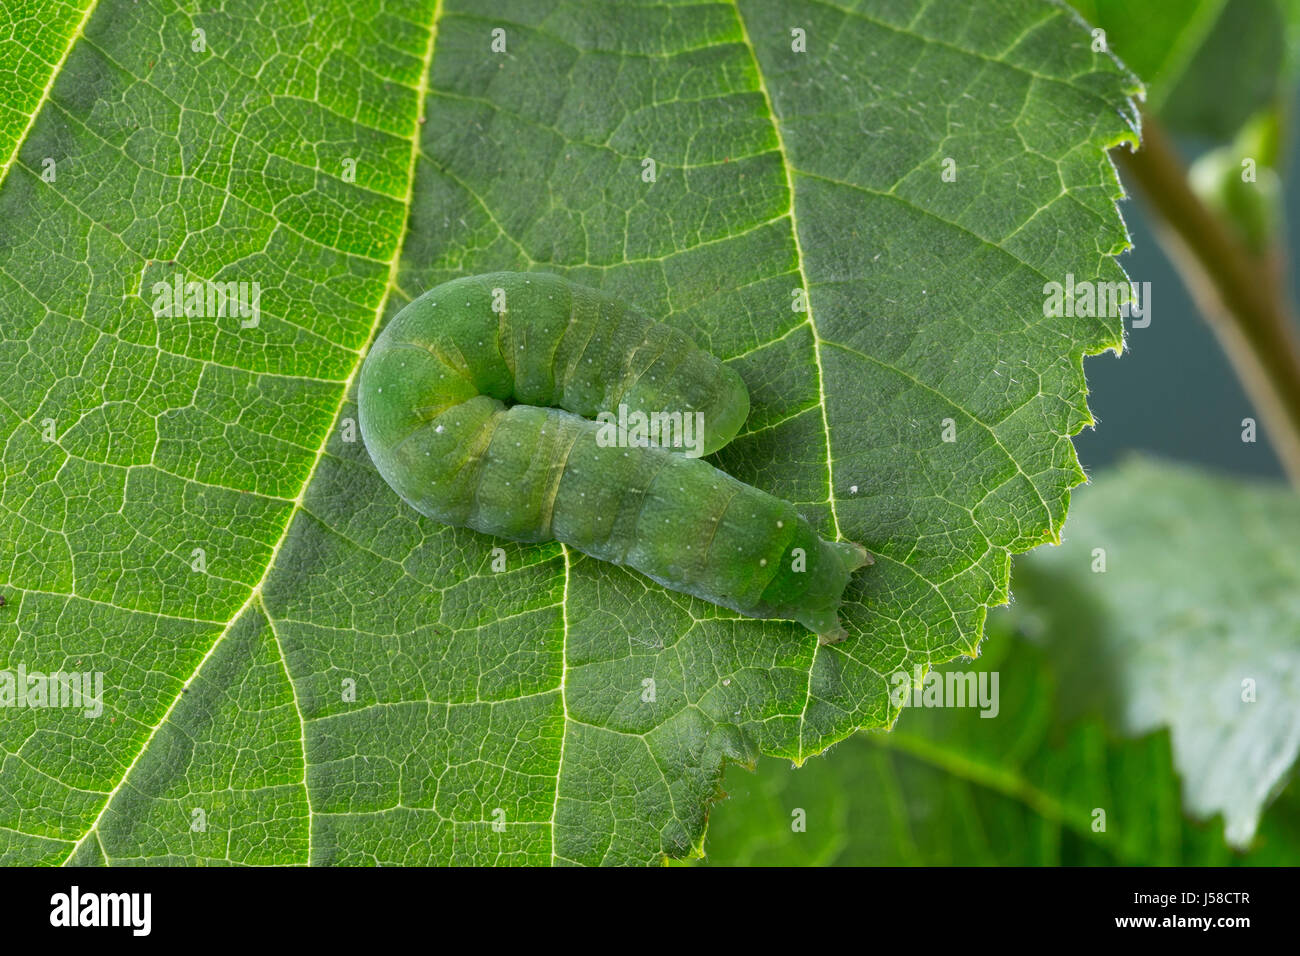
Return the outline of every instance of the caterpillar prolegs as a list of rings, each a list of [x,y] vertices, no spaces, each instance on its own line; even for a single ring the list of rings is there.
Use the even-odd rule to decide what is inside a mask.
[[[708,455],[733,439],[749,414],[749,396],[741,376],[679,332],[596,290],[544,273],[496,273],[451,280],[419,296],[396,315],[373,344],[360,373],[359,416],[365,445],[383,478],[411,507],[441,522],[521,542],[559,541],[595,558],[633,568],[667,587],[755,617],[797,620],[828,643],[846,636],[837,614],[851,573],[871,559],[857,543],[824,541],[791,504],[737,480],[702,460],[661,445],[611,441],[613,413],[679,413],[704,425],[698,451]]]

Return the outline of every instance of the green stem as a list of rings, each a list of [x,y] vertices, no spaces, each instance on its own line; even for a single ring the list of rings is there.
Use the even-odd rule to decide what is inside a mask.
[[[1120,153],[1120,163],[1158,213],[1157,234],[1200,309],[1211,324],[1246,391],[1258,409],[1275,451],[1294,486],[1300,487],[1300,341],[1283,281],[1286,273],[1277,248],[1263,256],[1250,253],[1231,226],[1210,210],[1190,188],[1184,167],[1166,133],[1156,119],[1144,113],[1142,121],[1142,147],[1135,153]]]

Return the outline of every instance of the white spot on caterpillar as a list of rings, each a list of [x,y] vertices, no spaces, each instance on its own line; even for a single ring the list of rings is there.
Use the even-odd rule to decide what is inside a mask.
[[[768,563],[766,559],[764,558],[759,561],[761,567],[765,567]]]
[[[782,520],[778,520],[775,525],[779,528],[783,528],[784,524]]]

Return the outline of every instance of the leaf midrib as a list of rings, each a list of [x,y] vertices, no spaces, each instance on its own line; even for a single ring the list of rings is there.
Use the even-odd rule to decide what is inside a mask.
[[[157,734],[203,669],[205,664],[235,625],[255,604],[260,604],[263,588],[275,568],[278,556],[299,513],[305,513],[304,501],[340,416],[369,347],[381,325],[393,292],[398,290],[397,281],[413,206],[417,164],[421,155],[420,134],[425,117],[436,38],[444,0],[436,0],[416,91],[416,110],[412,119],[411,146],[407,172],[407,188],[403,203],[405,222],[390,259],[387,280],[373,319],[348,376],[341,384],[338,401],[307,472],[297,494],[293,499],[282,530],[268,557],[263,573],[242,605],[235,611],[179,689],[112,790],[89,828],[74,844],[63,864],[68,865],[84,842],[93,834],[98,838],[99,824]],[[301,741],[304,763],[304,787],[308,817],[308,865],[310,861],[311,799],[306,783],[306,736],[304,727]],[[275,638],[277,649],[301,720],[302,714],[297,705],[297,692],[279,641]],[[89,11],[73,37],[78,36],[89,18]],[[105,861],[109,860],[106,849],[99,842]],[[33,122],[40,111],[39,107],[33,114]],[[91,11],[99,0],[92,0]]]
[[[61,57],[52,67],[50,75],[38,101],[33,106],[29,115],[27,124],[16,138],[11,154],[0,167],[0,187],[3,186],[11,169],[16,162],[18,154],[49,99],[50,94],[78,39],[82,37],[84,28],[98,5],[98,0],[90,0],[79,22],[70,34]]]
[[[773,102],[753,43],[737,0],[730,0],[741,34],[742,40],[753,65],[758,87],[761,92],[775,138],[788,196],[788,215],[795,254],[800,285],[805,292],[806,324],[811,332],[814,363],[817,371],[817,383],[822,435],[824,441],[827,473],[827,496],[836,541],[842,538],[837,510],[830,433],[826,410],[825,375],[821,354],[824,343],[816,324],[805,264],[806,259],[797,225],[793,171]],[[812,681],[817,659],[823,645],[819,641],[815,646],[806,670],[806,681],[799,717],[796,764],[801,763],[810,755],[804,751],[806,717],[812,698]]]

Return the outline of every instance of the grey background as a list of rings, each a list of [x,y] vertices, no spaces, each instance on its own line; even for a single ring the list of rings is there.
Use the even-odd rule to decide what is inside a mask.
[[[1283,478],[1281,467],[1269,443],[1266,426],[1246,396],[1208,323],[1202,318],[1153,234],[1150,215],[1141,197],[1130,187],[1130,198],[1119,206],[1131,233],[1135,248],[1119,259],[1133,281],[1149,281],[1152,304],[1150,327],[1128,330],[1126,354],[1119,358],[1107,353],[1084,360],[1096,428],[1084,430],[1075,440],[1081,462],[1089,476],[1136,450],[1236,474]],[[1300,211],[1294,175],[1288,173],[1286,220],[1292,237]],[[1241,419],[1252,416],[1257,422],[1257,441],[1253,445],[1241,442]],[[1207,145],[1180,139],[1179,148],[1189,163]],[[1289,154],[1293,156],[1300,139],[1292,135]],[[1298,271],[1292,266],[1290,279],[1295,288]]]

